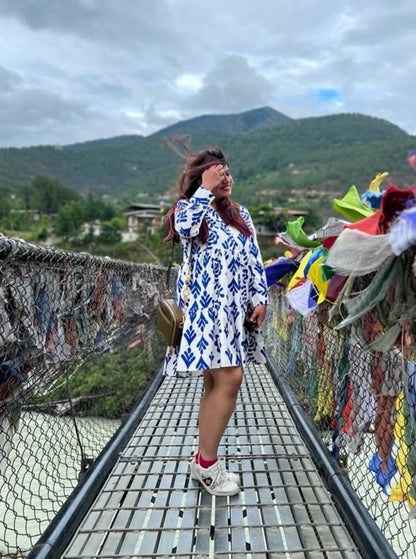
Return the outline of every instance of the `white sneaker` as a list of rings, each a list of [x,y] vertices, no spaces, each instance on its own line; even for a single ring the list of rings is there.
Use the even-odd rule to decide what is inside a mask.
[[[225,469],[222,465],[221,465],[226,477],[229,481],[232,481],[238,485],[242,484],[240,478],[237,474]],[[193,457],[191,463],[190,469],[191,473],[191,478],[194,479],[199,480],[199,478],[196,474],[196,470],[200,468],[202,469],[200,465],[196,463],[195,458],[196,457]]]
[[[222,468],[219,460],[214,464],[208,468],[204,468],[197,464],[194,459],[193,459],[190,465],[191,475],[194,479],[197,479],[210,494],[218,496],[230,496],[235,495],[240,492],[240,487],[236,482],[229,479],[226,471]]]

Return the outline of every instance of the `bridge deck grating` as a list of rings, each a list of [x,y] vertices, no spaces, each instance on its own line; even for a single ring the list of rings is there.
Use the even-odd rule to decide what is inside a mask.
[[[67,559],[180,557],[204,559],[216,558],[287,559],[357,559],[361,557],[334,505],[319,475],[280,395],[265,366],[251,366],[246,374],[234,414],[222,441],[221,452],[227,468],[238,473],[242,481],[242,492],[235,497],[214,497],[205,492],[189,475],[189,459],[196,450],[198,402],[201,396],[202,382],[165,378],[138,428],[124,450],[91,509],[84,519],[63,557]]]

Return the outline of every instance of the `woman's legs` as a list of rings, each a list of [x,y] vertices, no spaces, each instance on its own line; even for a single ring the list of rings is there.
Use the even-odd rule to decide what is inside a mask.
[[[217,456],[219,444],[231,416],[234,410],[237,396],[242,380],[242,366],[236,367],[228,367],[219,369],[207,370],[204,374],[204,393],[201,400],[199,415],[199,450],[202,456],[206,460],[214,460]]]

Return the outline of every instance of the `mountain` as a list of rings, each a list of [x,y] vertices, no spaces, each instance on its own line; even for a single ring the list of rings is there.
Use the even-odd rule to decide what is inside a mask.
[[[115,145],[124,145],[136,142],[145,137],[138,135],[124,135],[105,139],[99,139],[73,144],[68,145],[67,147],[73,150],[80,150],[87,149],[95,147],[101,147]]]
[[[172,150],[166,147],[163,142],[164,137],[179,133],[211,135],[213,139],[224,134],[238,134],[243,130],[247,132],[264,127],[275,126],[291,119],[270,108],[264,108],[245,112],[239,115],[202,116],[180,123],[168,127],[148,137],[129,135],[91,141],[63,146],[38,146],[26,148],[12,148],[0,149],[0,184],[17,187],[32,180],[38,173],[59,179],[63,183],[82,192],[92,192],[96,194],[107,194],[116,190],[121,191],[130,186],[141,190],[140,181],[146,175],[166,166],[171,169],[177,157]]]
[[[200,132],[207,134],[239,134],[252,131],[281,125],[291,121],[291,118],[269,107],[265,107],[244,112],[239,114],[223,115],[205,115],[173,124],[154,134],[154,136],[171,136],[185,134],[192,134]]]
[[[44,146],[0,149],[0,185],[17,188],[41,174],[59,179],[63,184],[84,193],[91,192],[97,196],[106,195],[123,203],[136,201],[139,195],[142,201],[153,201],[173,188],[183,159],[165,143],[165,138],[173,136],[185,136],[194,151],[210,145],[219,145],[228,156],[235,181],[236,198],[245,204],[261,201],[285,204],[299,191],[326,194],[343,193],[353,183],[357,188],[367,186],[377,172],[388,170],[396,184],[402,187],[415,182],[414,172],[406,163],[407,152],[415,147],[416,139],[395,125],[384,120],[360,114],[343,114],[301,119],[291,119],[272,109],[266,107],[234,115],[207,115],[177,123],[149,136],[123,136],[64,146]]]

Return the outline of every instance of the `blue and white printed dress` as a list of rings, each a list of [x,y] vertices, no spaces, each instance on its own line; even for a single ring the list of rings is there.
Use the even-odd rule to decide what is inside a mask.
[[[262,363],[266,360],[262,333],[257,328],[252,332],[247,332],[243,325],[248,304],[255,306],[267,303],[267,283],[253,224],[248,211],[241,206],[241,214],[253,232],[253,237],[246,237],[233,227],[226,225],[211,204],[216,197],[202,185],[189,200],[180,200],[176,207],[175,228],[180,236],[184,255],[177,282],[178,304],[183,308],[185,281],[190,256],[191,258],[191,274],[183,334],[180,347],[167,351],[164,366],[164,373],[169,376],[184,377],[210,369],[244,365],[250,362]],[[204,217],[209,227],[209,235],[205,245],[191,239],[197,236]]]

